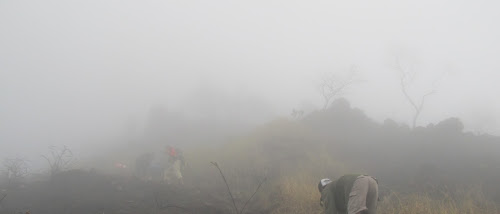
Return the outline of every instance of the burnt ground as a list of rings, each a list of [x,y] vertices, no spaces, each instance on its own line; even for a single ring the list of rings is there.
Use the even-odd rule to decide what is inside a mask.
[[[109,175],[81,170],[71,170],[41,181],[7,186],[3,184],[1,196],[7,195],[0,205],[0,214],[24,213],[29,210],[33,214],[104,214],[118,214],[147,213],[156,214],[167,213],[171,214],[192,213],[216,213],[220,214],[232,213],[232,207],[227,198],[223,198],[227,192],[222,192],[209,193],[189,184],[181,185],[170,185],[157,182],[145,182],[133,176],[127,176]]]

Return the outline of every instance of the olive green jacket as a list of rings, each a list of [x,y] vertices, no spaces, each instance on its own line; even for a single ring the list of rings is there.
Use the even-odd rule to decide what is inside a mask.
[[[350,175],[345,175],[334,181],[330,183],[322,190],[321,195],[320,204],[325,208],[325,214],[347,214],[347,209],[348,201],[350,192],[355,181],[359,174],[348,174]]]
[[[320,204],[324,207],[324,214],[344,214],[346,213],[341,213],[337,211],[335,199],[335,193],[336,181],[333,181],[327,185],[326,186],[322,191],[321,194]]]

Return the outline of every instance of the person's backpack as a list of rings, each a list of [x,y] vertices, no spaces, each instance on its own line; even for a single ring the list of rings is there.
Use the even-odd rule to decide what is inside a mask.
[[[347,210],[347,206],[350,192],[355,181],[360,174],[349,174],[343,176],[338,179],[336,183],[334,197],[335,195],[335,203],[336,207],[339,212],[344,212],[344,214]]]

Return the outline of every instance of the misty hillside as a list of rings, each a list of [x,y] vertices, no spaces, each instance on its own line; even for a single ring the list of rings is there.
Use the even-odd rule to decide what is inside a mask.
[[[373,175],[379,183],[378,214],[500,214],[500,83],[500,1],[484,0],[471,1],[437,0],[402,1],[398,0],[359,1],[325,0],[299,1],[280,0],[266,1],[171,1],[101,0],[97,1],[37,0],[0,0],[0,214],[285,214],[322,213],[318,183],[323,178],[335,179],[345,174],[358,173]]]
[[[299,213],[320,212],[316,183],[320,178],[329,177],[334,178],[345,173],[365,173],[376,176],[379,180],[381,202],[380,209],[388,213],[399,213],[418,202],[421,211],[413,209],[412,213],[424,212],[430,208],[435,213],[447,212],[451,209],[472,209],[472,213],[495,210],[500,201],[500,186],[496,185],[500,178],[499,157],[494,155],[500,147],[500,138],[496,136],[471,134],[463,131],[463,126],[458,118],[452,118],[424,127],[418,127],[413,130],[406,125],[387,120],[382,124],[373,121],[359,109],[352,108],[346,99],[337,99],[328,109],[314,111],[300,118],[279,118],[253,128],[227,129],[216,134],[227,138],[214,137],[213,129],[203,130],[204,125],[179,118],[175,120],[156,112],[145,130],[143,138],[133,142],[123,142],[109,151],[103,151],[91,160],[82,160],[86,167],[69,169],[50,176],[33,175],[31,181],[2,182],[3,192],[7,197],[2,206],[4,211],[16,209],[29,209],[37,213],[86,213],[100,211],[111,213],[187,213],[201,210],[205,213],[232,213],[232,206],[227,194],[225,185],[218,172],[210,163],[216,161],[223,171],[234,197],[236,205],[240,208],[248,203],[247,213]],[[134,162],[139,155],[162,147],[169,142],[187,143],[184,151],[188,165],[183,174],[186,183],[181,186],[141,182],[134,170]],[[112,167],[117,160],[130,166],[126,169],[117,169]],[[182,142],[176,134],[189,133],[192,137]],[[263,185],[252,200],[248,201],[258,185]]]
[[[374,173],[385,180],[391,180],[392,175],[396,174],[405,180],[418,177],[421,170],[433,170],[428,172],[437,174],[423,175],[431,179],[438,179],[447,177],[452,180],[463,180],[472,179],[478,181],[490,180],[492,173],[499,173],[500,158],[495,154],[500,148],[500,137],[485,135],[476,135],[472,133],[463,131],[463,125],[459,118],[450,118],[437,123],[428,125],[424,127],[418,127],[412,130],[405,124],[398,124],[389,119],[382,124],[373,123],[361,110],[351,108],[346,100],[338,100],[331,108],[325,111],[312,113],[300,121],[315,132],[315,135],[321,136],[319,141],[329,145],[333,154],[341,160],[364,169],[370,173]],[[388,171],[390,176],[384,176]]]
[[[251,192],[251,188],[245,186],[251,184],[255,185],[259,178],[266,177],[270,180],[267,188],[276,187],[278,193],[287,179],[302,178],[299,182],[308,182],[308,188],[313,188],[315,180],[324,177],[333,177],[352,172],[371,174],[379,178],[382,194],[386,196],[391,192],[402,192],[408,194],[423,193],[439,200],[444,192],[455,194],[464,189],[481,187],[479,191],[484,193],[489,200],[500,202],[500,187],[496,184],[500,177],[500,158],[494,154],[500,149],[500,137],[488,135],[477,135],[463,131],[463,126],[458,118],[452,118],[424,127],[418,127],[412,130],[406,125],[387,120],[382,125],[371,120],[360,109],[352,108],[346,100],[341,99],[334,102],[329,109],[313,112],[298,120],[278,119],[261,126],[249,133],[221,147],[202,149],[196,153],[194,162],[201,160],[198,170],[210,175],[210,169],[206,163],[216,159],[232,172],[229,176],[235,180],[248,180],[232,187],[240,191],[239,185],[247,187],[246,192]],[[220,182],[218,188],[223,188],[216,173],[212,173],[214,184]],[[195,183],[206,183],[207,177],[200,178]]]

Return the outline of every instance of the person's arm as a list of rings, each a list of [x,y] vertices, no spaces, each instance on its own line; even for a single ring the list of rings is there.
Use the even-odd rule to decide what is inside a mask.
[[[325,214],[337,214],[337,210],[334,202],[335,201],[327,200],[324,202],[325,210]]]
[[[322,193],[322,200],[325,211],[324,213],[327,214],[338,214],[335,203],[334,196],[334,188],[331,187],[334,187],[329,185],[325,188],[324,193],[323,195]]]

